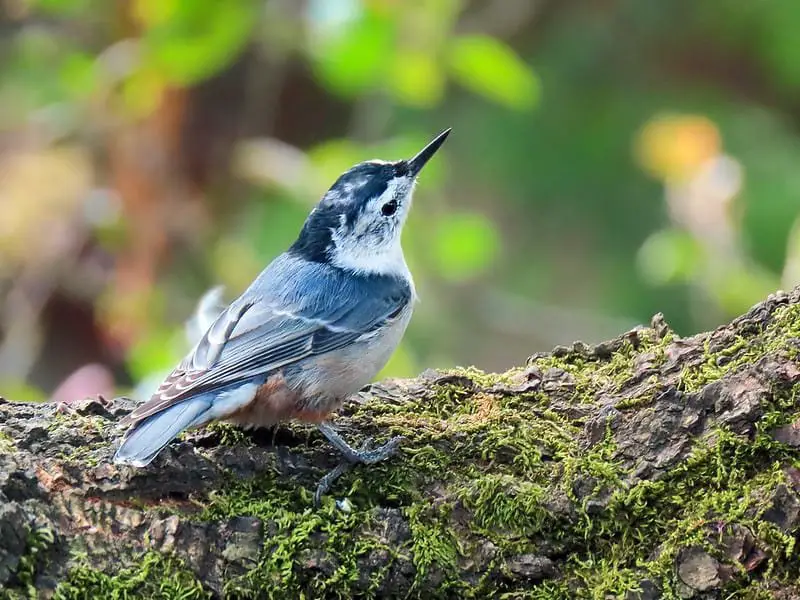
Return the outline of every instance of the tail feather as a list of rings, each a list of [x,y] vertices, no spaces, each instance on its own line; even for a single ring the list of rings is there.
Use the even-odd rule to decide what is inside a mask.
[[[148,465],[162,449],[180,433],[192,425],[204,412],[208,411],[212,403],[208,396],[198,396],[181,402],[161,412],[155,414],[143,420],[129,429],[114,456],[114,463],[127,464],[139,467]]]

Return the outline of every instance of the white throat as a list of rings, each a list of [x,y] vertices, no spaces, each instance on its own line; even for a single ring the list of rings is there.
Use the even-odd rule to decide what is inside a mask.
[[[335,248],[330,259],[334,266],[350,270],[359,274],[388,275],[400,276],[411,281],[411,276],[405,260],[399,238],[384,248],[379,249],[355,243],[350,243],[346,238],[334,236]]]

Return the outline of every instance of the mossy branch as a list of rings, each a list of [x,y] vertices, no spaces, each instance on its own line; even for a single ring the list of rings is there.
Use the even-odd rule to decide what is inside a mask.
[[[109,463],[120,417],[133,408],[130,402],[81,401],[65,412],[50,404],[0,402],[0,596],[75,598],[316,598],[325,597],[498,598],[796,598],[800,564],[795,549],[800,513],[800,287],[789,294],[776,294],[724,328],[689,338],[678,338],[661,319],[593,348],[579,343],[530,358],[527,365],[496,376],[472,369],[425,373],[417,379],[376,383],[347,406],[336,422],[348,437],[404,435],[407,439],[398,456],[377,466],[355,468],[339,480],[319,510],[312,507],[317,478],[338,462],[334,452],[314,429],[295,425],[249,435],[227,425],[194,432],[169,447],[148,469],[119,468]]]

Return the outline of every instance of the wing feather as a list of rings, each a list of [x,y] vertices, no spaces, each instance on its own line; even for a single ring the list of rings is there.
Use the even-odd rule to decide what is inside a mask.
[[[221,313],[192,351],[164,381],[149,401],[140,406],[126,418],[127,423],[139,421],[199,393],[220,389],[276,370],[309,357],[334,351],[354,342],[395,318],[411,300],[412,290],[405,280],[385,276],[355,277],[327,265],[302,262],[284,255],[271,264],[246,292]]]

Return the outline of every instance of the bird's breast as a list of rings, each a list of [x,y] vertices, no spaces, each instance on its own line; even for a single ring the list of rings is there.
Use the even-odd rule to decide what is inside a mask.
[[[338,409],[344,399],[370,383],[387,362],[397,347],[410,320],[412,309],[410,304],[398,316],[387,325],[364,336],[348,347],[301,361],[272,374],[256,391],[252,402],[227,416],[227,420],[246,426],[270,426],[282,421],[295,420],[321,422],[333,411]]]
[[[321,403],[330,402],[339,402],[370,383],[387,362],[396,349],[406,329],[411,317],[412,308],[410,303],[398,316],[385,326],[360,338],[355,342],[347,347],[306,360],[287,371],[287,382],[294,388],[300,390],[302,395],[313,403],[314,399]]]

